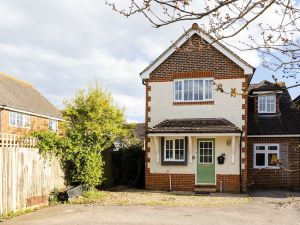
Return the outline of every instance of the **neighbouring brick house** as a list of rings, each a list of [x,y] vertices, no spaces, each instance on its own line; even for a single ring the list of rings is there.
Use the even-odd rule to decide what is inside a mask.
[[[285,88],[284,84],[275,84],[267,81],[263,81],[258,84],[252,84],[249,88],[250,94],[248,112],[248,183],[250,188],[289,188],[296,189],[300,188],[300,111],[292,106],[293,102],[289,93]],[[281,167],[278,167],[277,159],[280,161]]]
[[[26,82],[7,75],[0,73],[0,133],[21,134],[28,133],[29,131],[40,130],[52,130],[58,133],[58,123],[63,120],[61,112],[54,106],[30,84]]]
[[[248,107],[248,102],[254,99],[248,99],[248,95],[238,95],[234,97],[216,90],[216,86],[220,83],[225,91],[230,93],[233,88],[240,93],[248,89],[255,69],[219,42],[212,42],[212,38],[200,30],[195,23],[192,27],[186,32],[141,73],[141,77],[146,87],[146,119],[145,124],[146,128],[145,147],[145,183],[146,189],[164,190],[207,191],[214,191],[237,192],[246,191],[249,185],[248,178],[251,173],[251,161],[253,145],[258,140],[248,138],[248,114],[252,112]],[[297,139],[289,139],[285,137],[282,141],[278,139],[273,143],[286,142],[297,142]],[[293,132],[300,136],[300,126]],[[278,103],[275,108],[285,107]],[[293,118],[299,118],[294,113]],[[278,100],[284,98],[278,96]]]

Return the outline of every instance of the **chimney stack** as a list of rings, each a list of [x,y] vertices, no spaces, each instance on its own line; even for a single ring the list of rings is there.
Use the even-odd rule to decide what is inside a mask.
[[[198,24],[197,23],[193,23],[192,25],[192,29],[198,30],[199,28]]]

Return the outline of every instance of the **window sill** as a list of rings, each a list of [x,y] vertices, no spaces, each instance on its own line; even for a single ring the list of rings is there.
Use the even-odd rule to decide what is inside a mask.
[[[214,105],[214,101],[183,101],[181,102],[173,102],[173,105]]]
[[[24,127],[12,125],[9,125],[10,128],[21,129],[25,129],[29,130],[32,128],[30,127]]]
[[[185,161],[163,161],[162,160],[161,165],[187,165],[187,162]]]
[[[262,169],[273,170],[277,170],[281,168],[279,166],[267,167],[259,167],[255,166],[254,169]]]

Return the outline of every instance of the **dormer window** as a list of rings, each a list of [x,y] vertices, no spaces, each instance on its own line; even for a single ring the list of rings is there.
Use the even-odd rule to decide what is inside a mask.
[[[267,95],[259,96],[258,99],[258,113],[276,113],[276,96],[275,94],[273,95]]]
[[[185,79],[183,80],[175,80],[174,83],[174,98],[175,102],[186,102],[205,101],[209,101],[213,100],[213,80],[211,79]]]

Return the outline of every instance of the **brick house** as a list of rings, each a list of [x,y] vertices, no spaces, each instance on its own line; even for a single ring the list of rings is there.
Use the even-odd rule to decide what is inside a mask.
[[[258,84],[251,84],[249,88],[250,96],[248,103],[248,156],[247,160],[248,176],[248,184],[250,188],[279,188],[300,189],[300,111],[292,107],[293,102],[289,93],[283,84],[275,84],[267,81],[263,81]],[[277,159],[282,166],[279,169]]]
[[[250,167],[251,147],[256,140],[248,138],[248,113],[252,113],[248,109],[248,100],[248,95],[239,95],[235,97],[215,90],[216,84],[221,84],[224,90],[228,92],[235,88],[240,94],[249,88],[255,69],[219,42],[213,42],[210,36],[200,31],[197,24],[196,23],[155,60],[140,74],[146,89],[146,101],[145,174],[145,183],[146,189],[165,190],[202,191],[213,191],[236,192],[246,191],[248,187],[248,175],[251,171]],[[300,135],[299,125],[295,132]]]
[[[21,134],[28,133],[29,131],[40,130],[52,130],[58,133],[58,123],[63,120],[61,112],[54,106],[30,84],[24,81],[15,78],[5,74],[0,73],[0,133]]]

